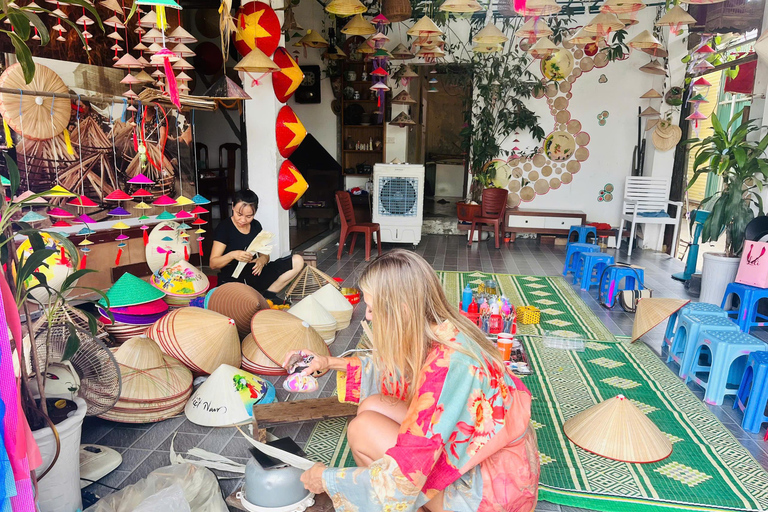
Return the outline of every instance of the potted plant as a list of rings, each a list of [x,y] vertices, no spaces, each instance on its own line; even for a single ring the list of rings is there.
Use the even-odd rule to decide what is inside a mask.
[[[72,393],[54,398],[47,396],[45,391],[52,330],[56,328],[68,334],[61,361],[66,361],[79,349],[80,339],[73,317],[74,307],[67,296],[75,289],[84,289],[106,300],[104,292],[94,288],[78,286],[78,280],[95,269],[79,269],[79,254],[73,243],[59,232],[36,229],[28,224],[17,220],[24,208],[46,206],[35,201],[50,195],[50,191],[28,196],[24,199],[7,202],[4,194],[0,195],[0,262],[7,268],[3,277],[7,282],[16,301],[16,307],[23,311],[31,337],[29,349],[23,350],[25,363],[20,365],[21,377],[21,401],[23,410],[40,450],[43,464],[37,470],[36,477],[41,484],[35,499],[41,511],[73,511],[81,509],[79,469],[79,449],[81,428],[86,411],[86,404],[81,398],[73,398]],[[20,176],[16,163],[5,153],[5,158],[10,184],[5,191],[8,197],[14,197],[18,191]],[[97,327],[95,315],[78,309],[78,315],[95,336]],[[29,250],[17,252],[15,238],[20,235],[27,237]],[[37,323],[33,325],[29,302],[36,303],[41,316]],[[52,273],[61,272],[63,267],[64,274],[57,274],[56,285],[51,278]],[[80,303],[96,302],[77,298]],[[33,373],[27,372],[28,364]]]
[[[711,212],[702,227],[702,243],[717,241],[725,232],[725,253],[704,253],[700,301],[719,305],[722,301],[726,286],[735,279],[739,264],[739,256],[743,247],[746,226],[755,216],[755,210],[763,216],[763,203],[760,194],[768,177],[768,160],[765,156],[765,151],[768,146],[768,134],[758,141],[752,140],[751,134],[760,130],[753,120],[744,122],[730,133],[733,126],[743,115],[743,109],[732,117],[725,128],[714,112],[711,117],[714,133],[702,140],[694,139],[685,143],[692,143],[690,149],[695,158],[693,167],[694,173],[688,185],[689,190],[700,177],[713,173],[722,179],[722,189],[703,201]]]

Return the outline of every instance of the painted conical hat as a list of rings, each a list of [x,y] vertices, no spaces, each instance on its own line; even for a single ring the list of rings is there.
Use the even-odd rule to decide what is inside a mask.
[[[410,95],[407,90],[403,90],[394,97],[391,101],[391,103],[396,104],[413,104],[417,103]]]
[[[376,33],[376,29],[374,25],[365,19],[361,14],[357,14],[341,29],[342,33],[349,35],[370,35]]]
[[[635,316],[631,341],[634,342],[691,301],[684,299],[662,298],[643,298],[638,301]]]
[[[242,345],[242,360],[241,362],[242,368],[253,373],[261,375],[278,376],[287,375],[287,371],[281,366],[269,359],[254,340],[252,334],[248,334],[244,339]]]
[[[280,67],[273,62],[266,54],[257,47],[254,47],[251,51],[246,54],[244,58],[239,61],[234,67],[235,70],[239,71],[259,73],[271,73],[280,70]]]
[[[632,48],[639,49],[658,48],[662,48],[663,44],[648,30],[644,30],[627,43]]]
[[[585,32],[593,34],[605,35],[609,31],[616,31],[624,28],[624,24],[618,19],[616,15],[609,13],[601,13],[596,16],[586,25],[582,28]]]
[[[416,124],[410,117],[406,112],[400,112],[395,118],[391,120],[389,124],[398,126],[402,127]]]
[[[183,259],[174,264],[170,264],[154,274],[150,280],[153,285],[164,292],[166,295],[179,297],[196,296],[201,294],[208,290],[210,284],[206,275],[200,270],[187,261]]]
[[[277,98],[281,103],[285,103],[292,96],[303,80],[304,74],[298,64],[284,47],[278,47],[272,58],[275,64],[279,66],[280,70],[272,74],[273,89]]]
[[[657,462],[669,456],[673,448],[670,440],[641,410],[622,394],[608,399],[584,411],[565,422],[563,429],[565,434],[573,443],[587,451],[616,461],[639,463]]]
[[[176,263],[184,258],[184,245],[181,235],[183,231],[179,229],[180,224],[174,221],[163,221],[154,226],[149,233],[145,253],[146,262],[153,273],[158,271],[167,264],[171,265]]]
[[[517,37],[524,38],[535,39],[541,37],[546,37],[554,33],[547,23],[545,18],[535,17],[527,21],[523,25],[515,34]]]
[[[558,4],[555,0],[527,0],[521,9],[514,9],[520,16],[534,16],[532,17],[546,16],[558,13],[562,10],[562,6]]]
[[[607,0],[600,9],[601,12],[609,12],[618,15],[622,14],[635,13],[645,8],[646,6],[642,0]]]
[[[393,59],[398,60],[406,60],[414,58],[414,54],[403,44],[399,43],[391,52]]]
[[[568,41],[574,44],[580,45],[584,45],[596,42],[598,38],[593,34],[588,33],[582,28],[573,35]]]
[[[352,315],[354,309],[352,305],[337,288],[329,284],[323,287],[312,295],[324,308],[336,318],[337,323],[336,330],[341,330],[345,328],[349,325]]]
[[[659,92],[652,88],[645,93],[639,98],[644,99],[652,99],[661,98],[663,97]]]
[[[499,44],[504,43],[510,39],[493,23],[489,23],[476,34],[472,40],[473,43],[482,44]]]
[[[176,358],[193,371],[203,373],[210,373],[223,364],[239,366],[241,357],[240,342],[234,320],[212,311],[191,307],[183,307],[170,313],[153,324],[147,331],[147,335],[159,344],[163,352]]]
[[[306,297],[289,309],[289,313],[306,322],[319,333],[327,345],[335,339],[336,327],[336,318],[330,313],[311,295]]]
[[[250,332],[250,322],[256,312],[263,309],[268,309],[269,305],[262,295],[253,288],[243,283],[230,282],[211,290],[206,298],[206,308],[221,314],[234,320],[241,338],[245,336]]]
[[[251,422],[253,406],[258,403],[263,404],[275,402],[275,389],[271,383],[248,372],[229,365],[223,364],[216,369],[195,392],[185,406],[185,414],[188,420],[198,425],[209,427],[224,427]]]
[[[275,128],[275,132],[278,149],[281,155],[285,158],[289,158],[298,147],[307,135],[307,131],[294,111],[291,107],[286,105],[281,108],[276,119]]]
[[[38,96],[31,93],[35,91],[55,93],[66,96],[70,93],[62,79],[48,67],[35,62],[35,72],[32,81],[27,85],[20,63],[16,63],[8,67],[0,77],[0,87],[22,92],[8,92],[0,93],[0,115],[13,130],[28,139],[37,140],[45,140],[50,139],[60,134],[68,124],[71,113],[71,108],[68,100],[54,101],[55,97]]]
[[[306,322],[284,311],[268,309],[260,311],[254,315],[251,324],[251,333],[254,340],[269,359],[275,364],[282,365],[288,353],[293,350],[307,349],[317,354],[324,355],[329,355],[328,348],[319,334]]]
[[[652,61],[645,65],[639,68],[643,72],[656,75],[666,75],[666,72],[663,66],[656,60],[652,60]]]
[[[558,51],[558,47],[547,37],[542,37],[537,40],[535,44],[529,48],[528,52],[535,58],[544,58]]]
[[[657,26],[671,26],[690,25],[696,23],[696,19],[678,5],[676,5],[667,11],[655,24]]]
[[[103,307],[122,307],[131,306],[148,303],[163,298],[164,294],[145,281],[127,272],[120,277],[106,293],[108,303],[103,298],[99,300],[98,304]]]
[[[420,36],[441,35],[444,33],[428,16],[424,16],[419,20],[407,31],[407,35],[414,36]]]

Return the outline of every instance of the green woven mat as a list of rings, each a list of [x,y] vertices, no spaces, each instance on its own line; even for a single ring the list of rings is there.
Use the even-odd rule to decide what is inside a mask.
[[[538,307],[541,311],[541,323],[525,325],[518,323],[518,334],[539,335],[546,330],[565,337],[581,336],[588,340],[610,342],[615,342],[616,338],[597,317],[566,280],[559,276],[533,276],[497,274],[478,272],[437,272],[449,301],[457,307],[461,300],[462,291],[468,282],[474,291],[480,283],[491,279],[497,282],[501,292],[509,298],[514,306],[531,305]]]
[[[545,348],[539,340],[529,337],[526,344],[534,373],[523,380],[533,394],[532,416],[538,437],[541,462],[540,499],[558,504],[609,512],[673,510],[693,511],[768,510],[768,475],[747,451],[672,371],[644,344],[588,342],[583,353]],[[591,406],[620,393],[628,397],[672,440],[674,448],[671,456],[660,462],[648,464],[630,464],[608,460],[581,450],[567,440],[562,431],[562,425],[566,420]],[[312,432],[305,450],[311,458],[338,467],[355,465],[346,440],[347,419],[321,421]]]

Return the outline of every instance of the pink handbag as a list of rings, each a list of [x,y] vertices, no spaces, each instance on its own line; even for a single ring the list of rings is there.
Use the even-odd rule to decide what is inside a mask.
[[[745,241],[740,263],[735,281],[739,283],[761,288],[768,288],[768,243],[752,241]]]

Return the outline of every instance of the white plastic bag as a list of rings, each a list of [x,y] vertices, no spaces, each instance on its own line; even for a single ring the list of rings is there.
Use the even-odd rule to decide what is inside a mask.
[[[143,512],[229,512],[222,495],[217,478],[209,469],[192,464],[184,463],[159,468],[152,472],[144,479],[121,490],[104,497],[94,505],[88,508],[85,512],[133,512],[139,510]],[[173,498],[173,492],[163,493],[159,492],[175,486],[181,488],[188,508],[172,508],[165,503]]]
[[[163,489],[143,500],[134,510],[134,512],[191,512],[190,507],[185,498],[184,490],[179,484],[174,484],[169,487]]]

